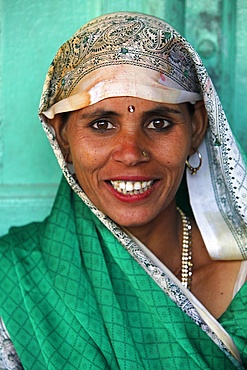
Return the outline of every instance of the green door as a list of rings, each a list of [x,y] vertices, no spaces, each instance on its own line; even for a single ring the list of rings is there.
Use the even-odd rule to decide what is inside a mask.
[[[220,95],[231,125],[243,147],[247,152],[247,137],[245,133],[247,110],[247,65],[246,61],[247,33],[247,0],[122,0],[72,0],[68,1],[54,0],[37,1],[33,0],[0,0],[0,29],[1,33],[0,48],[1,63],[0,82],[0,235],[6,233],[11,225],[21,225],[28,222],[41,220],[49,213],[61,175],[37,116],[37,109],[43,83],[49,64],[58,48],[66,40],[84,23],[94,17],[104,13],[123,10],[144,12],[163,18],[184,34],[199,52],[208,68]]]

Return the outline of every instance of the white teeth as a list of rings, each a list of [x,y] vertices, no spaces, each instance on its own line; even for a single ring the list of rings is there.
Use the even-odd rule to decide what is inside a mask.
[[[141,188],[141,183],[139,182],[135,182],[134,185],[134,189],[136,190],[140,190]]]
[[[125,189],[125,182],[121,181],[120,183],[119,181],[119,188],[123,190]],[[113,183],[113,182],[112,181],[112,183]]]
[[[132,182],[127,182],[126,185],[126,191],[129,192],[133,191],[134,187]]]
[[[111,181],[111,183],[115,190],[116,190],[121,193],[130,195],[139,194],[140,194],[148,190],[153,184],[153,180],[145,181],[142,182],[138,181],[137,182],[131,181],[126,181],[120,180],[122,181]]]

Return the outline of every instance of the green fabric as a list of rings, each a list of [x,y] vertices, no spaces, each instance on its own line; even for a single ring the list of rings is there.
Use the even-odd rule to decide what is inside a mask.
[[[227,310],[221,317],[219,321],[232,338],[241,354],[242,361],[247,368],[247,322],[246,318],[247,306],[247,281],[244,285],[234,298]]]
[[[63,179],[51,214],[44,223],[35,223],[19,229],[12,229],[10,234],[0,240],[1,254],[0,290],[1,290],[0,314],[8,330],[18,354],[25,369],[39,370],[46,369],[134,369],[234,369],[233,364],[201,329],[175,305],[145,272],[84,204]]]

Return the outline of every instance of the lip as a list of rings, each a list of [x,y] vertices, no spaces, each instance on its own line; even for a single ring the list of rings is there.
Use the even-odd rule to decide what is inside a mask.
[[[151,179],[150,177],[136,176],[124,176],[126,177],[120,176],[122,177],[115,177],[110,180],[105,181],[105,183],[107,187],[114,196],[119,200],[123,202],[132,203],[139,202],[149,197],[156,187],[159,181],[158,179]],[[129,195],[131,194],[125,194],[121,193],[114,189],[114,187],[112,186],[110,181],[117,181],[134,182],[155,181],[149,189],[142,193],[135,194]]]
[[[117,176],[110,178],[105,181],[127,181],[125,182],[131,181],[135,182],[140,181],[149,181],[159,180],[156,178],[151,178],[147,176]]]

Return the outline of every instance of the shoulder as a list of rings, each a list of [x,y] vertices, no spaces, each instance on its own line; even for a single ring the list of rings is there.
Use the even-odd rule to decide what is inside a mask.
[[[17,308],[22,302],[22,296],[21,283],[22,277],[26,275],[24,270],[30,268],[32,261],[31,257],[34,250],[40,249],[40,238],[42,227],[42,223],[33,223],[22,227],[17,227],[11,228],[8,234],[0,238],[0,312],[0,316],[7,313],[14,307],[12,302],[15,302]]]
[[[42,223],[34,223],[21,227],[15,227],[11,228],[8,234],[0,238],[0,291],[3,291],[4,282],[7,280],[13,279],[16,274],[16,267],[19,261],[21,261],[24,256],[29,254],[35,248],[40,244],[40,235],[42,228]]]
[[[219,321],[220,323],[232,338],[234,341],[240,353],[244,366],[247,366],[247,348],[246,344],[247,338],[247,309],[246,311],[247,303],[247,282],[245,282],[239,290],[232,301],[228,308],[220,318]]]
[[[24,246],[30,242],[31,241],[33,241],[38,238],[39,233],[42,227],[43,223],[32,223],[27,225],[19,227],[12,227],[9,231],[9,233],[1,237],[0,238],[0,253],[2,253],[6,252],[9,248],[22,245]]]

